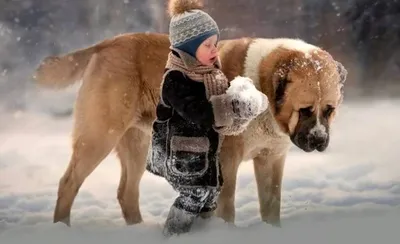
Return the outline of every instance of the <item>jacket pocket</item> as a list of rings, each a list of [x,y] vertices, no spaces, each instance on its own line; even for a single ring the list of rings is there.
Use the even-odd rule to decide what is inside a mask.
[[[165,166],[167,159],[167,146],[168,124],[168,120],[166,121],[156,121],[153,123],[152,138],[149,147],[146,162],[146,170],[156,175],[163,177],[165,172]]]
[[[170,151],[171,149],[170,159],[167,164],[172,174],[179,177],[186,177],[201,176],[207,171],[209,164],[208,155],[210,144],[208,137],[192,137],[176,136],[172,136],[171,138]]]

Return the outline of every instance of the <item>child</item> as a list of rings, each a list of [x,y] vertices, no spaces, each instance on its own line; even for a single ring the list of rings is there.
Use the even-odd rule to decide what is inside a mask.
[[[216,46],[219,38],[219,31],[216,23],[209,15],[201,10],[199,2],[191,0],[169,0],[169,11],[172,17],[170,24],[170,37],[171,47],[161,88],[161,94],[156,113],[157,117],[153,124],[152,139],[146,169],[154,174],[164,177],[179,194],[171,208],[164,226],[163,234],[167,236],[188,232],[194,219],[202,213],[212,213],[216,208],[216,201],[223,182],[218,161],[218,155],[224,134],[229,135],[241,133],[250,121],[267,108],[267,100],[265,95],[261,93],[257,94],[263,103],[262,105],[249,104],[247,100],[241,100],[237,93],[232,95],[226,93],[229,86],[228,80],[220,70],[220,65]],[[249,79],[243,79],[253,86]],[[241,88],[246,89],[246,85]]]

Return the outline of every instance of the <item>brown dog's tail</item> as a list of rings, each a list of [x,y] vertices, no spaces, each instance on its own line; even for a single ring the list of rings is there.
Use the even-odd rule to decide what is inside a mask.
[[[50,88],[57,89],[61,89],[73,84],[81,79],[86,68],[92,56],[96,51],[96,45],[88,48],[79,50],[62,56],[50,56],[45,58],[41,63],[37,69],[33,77],[39,85]]]

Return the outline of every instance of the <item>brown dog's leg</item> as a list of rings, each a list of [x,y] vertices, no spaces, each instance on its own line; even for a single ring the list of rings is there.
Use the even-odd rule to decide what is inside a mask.
[[[58,197],[54,214],[54,222],[63,222],[70,226],[70,213],[73,202],[83,182],[109,153],[113,149],[137,115],[136,105],[141,91],[134,85],[138,84],[130,81],[133,79],[115,73],[114,70],[104,58],[105,54],[94,54],[90,61],[83,77],[83,81],[77,97],[75,109],[75,119],[73,139],[73,153],[68,168],[59,182]]]
[[[239,152],[233,150],[221,149],[220,159],[224,183],[222,187],[220,195],[218,199],[217,207],[216,212],[216,216],[221,218],[227,222],[233,223],[235,219],[235,195],[237,174],[240,162],[241,162]]]
[[[72,156],[67,169],[59,182],[58,196],[54,213],[54,223],[58,222],[62,222],[69,226],[70,226],[70,214],[72,205],[81,185],[84,181],[93,171],[106,156],[107,156],[114,146],[118,138],[115,134],[110,136],[108,133],[102,133],[98,132],[98,134],[88,134],[79,136],[74,143]]]
[[[126,224],[130,225],[142,222],[142,218],[139,205],[139,189],[140,181],[145,170],[145,165],[150,136],[139,130],[140,129],[130,128],[125,134],[119,142],[116,149],[121,162],[121,176],[118,191],[118,198]]]
[[[280,217],[281,195],[281,188],[283,172],[286,154],[282,154],[278,155],[274,154],[268,154],[267,150],[263,150],[257,157],[253,159],[254,165],[254,171],[257,185],[260,208],[260,212],[262,220],[267,223],[271,224],[275,226],[280,226]]]

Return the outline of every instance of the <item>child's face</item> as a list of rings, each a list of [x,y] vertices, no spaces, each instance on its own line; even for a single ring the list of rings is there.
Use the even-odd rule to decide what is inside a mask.
[[[202,42],[202,43],[198,48],[196,52],[196,57],[198,61],[204,65],[209,66],[213,65],[217,59],[218,53],[217,46],[217,39],[218,41],[217,35],[213,35],[208,38]]]

